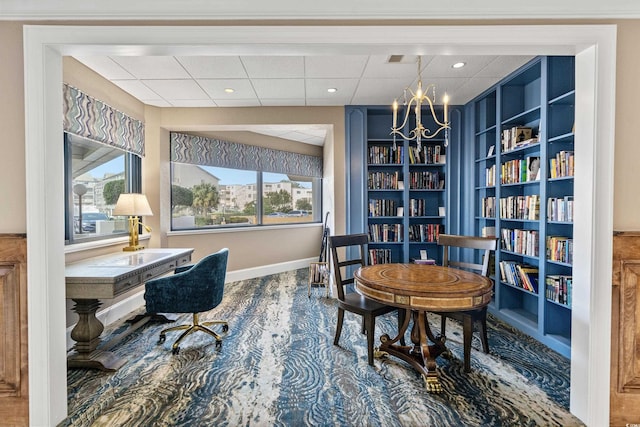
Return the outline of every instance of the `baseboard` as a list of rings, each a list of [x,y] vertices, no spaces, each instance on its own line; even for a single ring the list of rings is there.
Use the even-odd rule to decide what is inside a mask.
[[[310,262],[317,261],[316,257],[268,265],[227,272],[225,282],[227,283],[275,274],[298,269],[308,267]],[[96,317],[106,326],[111,324],[124,318],[129,317],[130,313],[144,306],[144,290],[141,286],[140,292],[136,293],[125,299],[96,313]],[[67,349],[71,350],[75,342],[71,339],[71,333],[73,326],[67,328],[66,335]]]

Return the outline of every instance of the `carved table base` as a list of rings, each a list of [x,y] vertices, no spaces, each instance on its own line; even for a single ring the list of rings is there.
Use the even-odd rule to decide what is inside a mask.
[[[71,336],[76,342],[74,350],[69,356],[67,362],[68,368],[80,368],[97,369],[105,371],[117,371],[126,361],[109,351],[124,338],[148,322],[167,323],[174,322],[177,318],[163,314],[144,314],[136,316],[128,320],[131,326],[108,341],[103,343],[100,336],[105,327],[95,315],[102,303],[96,299],[72,299],[75,303],[74,310],[79,315],[79,320],[71,332]],[[96,348],[100,345],[100,349]]]
[[[404,322],[399,331],[398,336],[392,339],[387,334],[381,335],[381,345],[379,348],[379,354],[387,353],[406,361],[414,367],[423,377],[428,391],[437,393],[442,391],[442,387],[440,383],[436,370],[436,358],[441,354],[447,351],[445,346],[443,337],[435,337],[430,330],[425,311],[421,310],[411,310],[407,309]],[[404,346],[396,344],[405,333],[409,324],[409,312],[412,312],[413,324],[411,332],[411,340],[414,345],[408,346]],[[429,340],[433,343],[429,346]]]

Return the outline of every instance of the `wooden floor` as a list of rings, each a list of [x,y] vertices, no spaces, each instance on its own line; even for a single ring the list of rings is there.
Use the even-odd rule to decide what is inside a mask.
[[[28,406],[28,399],[24,398],[6,397],[2,397],[0,400],[0,425],[10,427],[23,427],[29,425],[28,416],[29,407]]]

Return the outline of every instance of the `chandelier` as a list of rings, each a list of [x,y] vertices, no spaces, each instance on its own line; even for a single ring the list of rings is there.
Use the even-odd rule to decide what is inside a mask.
[[[411,88],[405,87],[403,97],[403,106],[405,107],[404,118],[398,126],[398,102],[396,98],[393,103],[393,125],[391,129],[391,135],[393,135],[393,148],[395,151],[396,145],[396,137],[398,136],[406,140],[416,140],[418,150],[421,150],[421,143],[422,139],[431,139],[435,137],[442,131],[444,131],[444,147],[448,146],[449,133],[450,125],[448,119],[448,96],[445,92],[443,99],[444,108],[443,121],[439,120],[434,109],[435,97],[435,84],[430,84],[425,88],[423,88],[421,72],[421,56],[418,56],[418,85],[415,93]],[[422,105],[428,105],[433,121],[434,127],[431,129],[424,126],[422,119]],[[407,134],[402,132],[409,124],[410,116],[413,111],[415,115],[415,128],[409,129]],[[432,93],[432,98],[427,94],[430,90]],[[411,96],[409,100],[408,95]]]

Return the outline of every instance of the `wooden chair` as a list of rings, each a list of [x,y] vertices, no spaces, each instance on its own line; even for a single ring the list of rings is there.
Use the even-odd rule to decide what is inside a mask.
[[[443,266],[452,267],[475,272],[484,276],[488,276],[488,270],[491,251],[495,251],[497,246],[497,239],[494,237],[481,237],[440,234],[437,243],[443,247]],[[485,305],[482,309],[456,312],[437,312],[441,317],[441,335],[445,337],[446,329],[446,322],[447,318],[451,318],[460,321],[463,327],[464,368],[465,372],[470,372],[470,360],[471,342],[475,323],[480,324],[480,336],[484,353],[489,353],[489,347],[487,334],[486,319],[487,309]],[[456,247],[459,248],[467,248],[479,250],[483,250],[482,259],[482,264],[454,261],[450,260],[449,250]]]
[[[354,279],[348,268],[352,269],[366,265],[368,234],[354,234],[349,235],[331,236],[329,238],[334,268],[334,274],[338,297],[338,317],[334,341],[334,345],[338,345],[342,329],[345,311],[357,314],[363,317],[362,333],[367,333],[368,360],[369,365],[373,367],[375,318],[398,309],[395,307],[384,305],[366,298],[353,290]],[[347,247],[359,247],[359,255],[351,257],[348,252]],[[338,248],[345,248],[346,254],[343,259],[338,253]],[[398,314],[399,323],[404,319],[404,311],[399,309]],[[404,346],[404,338],[400,341]],[[346,274],[343,276],[343,269]]]

